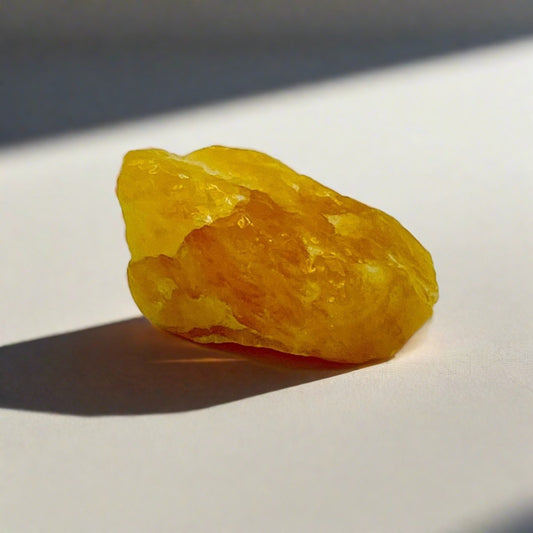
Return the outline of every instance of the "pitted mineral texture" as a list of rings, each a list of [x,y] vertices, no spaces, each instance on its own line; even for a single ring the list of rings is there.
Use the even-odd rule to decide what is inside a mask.
[[[343,362],[358,363],[391,357],[431,315],[439,294],[431,256],[414,237],[391,216],[338,193],[295,171],[273,158],[255,151],[212,146],[182,157],[157,149],[136,150],[126,154],[118,180],[117,191],[126,224],[126,237],[132,255],[127,272],[133,298],[144,315],[159,328],[200,343],[235,343]]]

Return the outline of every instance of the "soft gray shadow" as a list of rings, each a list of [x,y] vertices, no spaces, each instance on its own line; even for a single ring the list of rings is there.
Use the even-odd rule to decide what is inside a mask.
[[[124,415],[189,411],[213,406],[334,376],[356,367],[323,362],[317,359],[294,357],[268,350],[249,350],[229,345],[219,349],[209,346],[202,346],[158,331],[143,319],[139,318],[7,346],[0,347],[0,407],[5,408],[79,415]]]
[[[527,509],[518,509],[513,512],[509,513],[478,526],[472,528],[457,530],[453,533],[533,533],[533,504]]]
[[[456,11],[422,7],[401,9],[394,3],[342,3],[347,16],[335,15],[315,1],[313,16],[294,18],[295,30],[291,31],[290,20],[278,25],[276,16],[283,20],[283,7],[263,24],[257,17],[237,13],[225,26],[208,17],[207,27],[199,14],[191,15],[191,23],[180,17],[181,3],[176,3],[166,18],[159,12],[152,30],[142,22],[141,14],[127,25],[119,23],[122,9],[128,15],[128,3],[118,4],[117,26],[99,26],[96,14],[87,29],[81,12],[72,23],[56,14],[58,41],[54,42],[52,30],[36,16],[29,18],[37,30],[25,26],[22,10],[14,19],[13,40],[0,47],[0,100],[2,107],[0,126],[0,144],[7,144],[188,108],[204,104],[365,71],[518,38],[533,34],[533,4],[490,0],[488,10],[467,8],[467,3],[454,2]],[[172,36],[172,16],[179,24]],[[252,30],[262,33],[261,39],[249,34]],[[78,28],[83,38],[77,38],[72,28]],[[265,16],[270,13],[262,3]],[[184,35],[180,41],[179,27]],[[321,29],[321,9],[324,21]],[[158,26],[163,37],[157,35]],[[114,31],[120,38],[113,39]]]

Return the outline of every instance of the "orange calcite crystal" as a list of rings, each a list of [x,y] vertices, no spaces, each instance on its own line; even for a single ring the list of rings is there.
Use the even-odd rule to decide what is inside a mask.
[[[432,307],[439,295],[431,256],[414,237],[393,218],[383,212],[339,194],[308,177],[299,174],[272,157],[255,151],[212,146],[182,157],[157,149],[138,150],[127,153],[118,179],[117,192],[126,224],[126,237],[132,256],[128,269],[129,285],[134,299],[143,314],[157,327],[199,343],[235,343],[343,362],[358,363],[391,357],[432,314]]]

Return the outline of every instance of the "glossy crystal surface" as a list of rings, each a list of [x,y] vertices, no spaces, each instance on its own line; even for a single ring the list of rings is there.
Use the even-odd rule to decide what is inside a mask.
[[[126,154],[118,180],[117,192],[126,224],[126,237],[132,255],[128,270],[129,285],[134,299],[143,314],[157,327],[199,343],[236,343],[336,361],[358,363],[391,357],[430,316],[439,294],[431,255],[398,221],[383,212],[339,194],[308,177],[294,171],[276,159],[255,151],[212,146],[181,157],[159,149],[136,150]]]

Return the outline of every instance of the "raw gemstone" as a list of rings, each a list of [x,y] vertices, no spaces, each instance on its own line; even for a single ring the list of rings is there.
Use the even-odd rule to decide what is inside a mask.
[[[293,354],[353,363],[390,358],[431,315],[439,295],[431,256],[414,237],[391,216],[338,193],[295,171],[273,158],[257,151],[212,146],[181,157],[159,149],[136,150],[126,154],[118,180],[117,192],[126,224],[126,237],[132,256],[128,269],[129,285],[134,299],[143,314],[157,327],[199,343],[232,343],[273,349]]]

